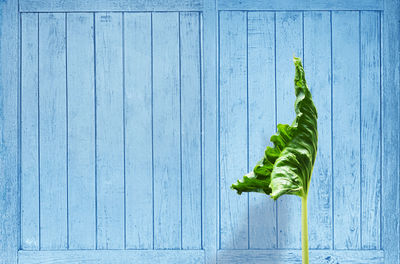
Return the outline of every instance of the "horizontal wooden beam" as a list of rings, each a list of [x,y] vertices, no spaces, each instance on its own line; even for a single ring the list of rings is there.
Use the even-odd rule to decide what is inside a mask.
[[[135,1],[125,0],[99,0],[95,1],[71,0],[20,0],[20,12],[81,12],[130,11],[203,11],[203,0],[184,0],[180,1],[174,0],[167,0],[163,1],[157,0],[139,0]],[[217,3],[217,10],[224,10],[288,10],[290,11],[303,10],[383,10],[384,7],[383,0],[365,0],[361,1],[355,0],[340,0],[336,1],[316,0],[303,1],[293,0],[272,0],[268,1],[262,0],[219,0]]]
[[[114,11],[200,11],[203,7],[203,0],[139,0],[134,1],[130,0],[98,0],[94,1],[74,0],[20,0],[20,11],[23,12],[91,12]]]
[[[298,0],[267,0],[269,1],[261,0],[218,0],[218,10],[288,10],[292,11],[297,10],[383,10],[383,0],[365,0],[361,1],[357,0],[339,0],[335,1],[317,0],[300,1]]]
[[[99,264],[112,263],[116,264],[123,263],[132,263],[151,264],[156,263],[160,264],[165,263],[177,263],[198,264],[204,262],[204,250],[65,250],[63,251],[18,251],[18,263],[23,264],[58,263],[56,264],[79,263],[94,263]]]
[[[220,264],[226,263],[227,264],[241,263],[252,264],[277,264],[281,263],[290,264],[301,263],[302,259],[301,250],[220,250],[217,257]],[[366,263],[371,264],[384,264],[384,251],[378,250],[310,250],[310,263],[318,263],[325,264],[323,263],[358,264]]]
[[[97,263],[101,264],[110,263],[139,263],[143,264],[164,263],[174,263],[197,264],[204,263],[204,250],[65,250],[63,251],[18,251],[18,263],[23,264],[55,263],[60,264],[75,262],[73,263]],[[287,264],[301,263],[301,250],[219,250],[217,254],[218,263],[232,264],[237,263],[257,264],[261,263],[266,264],[275,264],[283,263]],[[310,263],[323,263],[360,264],[364,263],[373,264],[384,264],[384,251],[380,250],[310,250]]]

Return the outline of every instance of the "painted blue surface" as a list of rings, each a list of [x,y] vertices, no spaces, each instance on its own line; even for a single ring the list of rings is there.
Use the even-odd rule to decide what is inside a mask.
[[[278,123],[291,123],[294,117],[293,54],[303,59],[307,80],[319,113],[319,150],[312,180],[309,201],[309,232],[312,263],[399,263],[399,52],[399,1],[336,1],[331,3],[315,0],[304,3],[296,1],[180,1],[100,1],[92,2],[19,0],[2,2],[1,28],[1,93],[0,118],[2,130],[0,193],[0,263],[16,263],[19,249],[19,263],[154,263],[298,263],[300,259],[300,200],[293,196],[282,197],[276,202],[260,194],[237,194],[228,187],[258,162]]]

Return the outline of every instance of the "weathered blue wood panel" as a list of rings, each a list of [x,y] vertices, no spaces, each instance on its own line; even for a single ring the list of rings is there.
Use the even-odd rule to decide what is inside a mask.
[[[227,264],[235,263],[240,264],[240,263],[261,264],[281,264],[294,263],[299,264],[302,260],[302,255],[301,250],[292,250],[220,250],[218,256],[218,263]],[[362,264],[366,263],[371,264],[384,264],[384,252],[377,250],[310,250],[309,254],[310,259],[310,263],[323,264],[339,263],[342,264]]]
[[[95,45],[96,59],[95,63],[96,87],[96,162],[97,179],[96,184],[97,200],[97,248],[102,249],[123,249],[125,244],[124,237],[125,228],[124,217],[124,150],[123,123],[123,103],[122,40],[122,14],[118,13],[95,13]]]
[[[398,21],[400,20],[400,0],[386,0],[383,16],[383,34],[381,42],[382,50],[382,63],[381,67],[382,85],[381,103],[382,141],[382,208],[381,217],[382,247],[385,252],[385,264],[400,262],[399,245],[400,247],[399,212],[400,201],[399,188],[400,152],[400,134],[399,132],[400,120],[400,56],[399,52],[400,46],[400,26]]]
[[[300,11],[307,10],[382,10],[384,5],[384,0],[366,0],[362,1],[354,0],[337,0],[333,1],[319,0],[310,0],[306,1],[288,0],[283,1],[277,0],[271,0],[267,1],[261,0],[219,0],[217,8],[221,10],[282,10],[286,11],[291,10],[291,11],[296,10]]]
[[[90,12],[125,11],[201,11],[203,2],[202,0],[178,0],[180,1],[172,0],[137,0],[133,1],[129,0],[111,0],[80,1],[72,0],[22,0],[19,2],[20,10],[24,12],[47,12],[51,11],[58,12],[63,12],[68,11],[73,12],[92,11]]]
[[[276,86],[277,122],[283,124],[291,124],[295,118],[295,114],[293,104],[287,102],[293,102],[295,97],[293,89],[293,78],[294,74],[293,59],[294,55],[301,58],[303,57],[303,39],[302,35],[303,29],[303,20],[301,12],[278,12],[276,15]],[[278,208],[278,220],[277,224],[278,234],[278,248],[300,248],[301,216],[301,202],[299,197],[295,196],[284,196],[279,199],[277,204]]]
[[[181,247],[184,249],[200,249],[202,232],[201,203],[202,196],[201,194],[202,182],[201,175],[202,171],[201,152],[201,91],[200,87],[201,83],[200,70],[200,24],[199,13],[195,12],[182,12],[180,16],[180,81],[181,90],[180,95],[181,106],[180,113],[181,122],[180,126],[181,140],[181,177],[182,191],[181,195],[182,231],[182,242]]]
[[[270,136],[274,134],[276,125],[275,114],[275,50],[275,15],[271,12],[248,12],[248,31],[247,29],[248,47],[248,107],[249,165],[250,171],[254,166],[264,155],[265,147],[269,142]],[[276,211],[276,203],[265,195],[250,193],[249,198],[249,248],[256,249],[277,248]]]
[[[96,245],[95,182],[95,132],[94,61],[94,34],[93,15],[86,13],[81,13],[77,14],[67,14],[67,78],[68,134],[68,199],[69,249],[94,249]]]
[[[1,69],[1,125],[5,127],[2,134],[2,162],[7,182],[0,208],[2,213],[0,235],[0,262],[15,263],[19,232],[19,247],[33,252],[21,251],[19,263],[67,262],[73,259],[78,262],[161,262],[215,263],[217,257],[221,263],[299,262],[299,250],[264,250],[273,248],[300,249],[300,211],[297,197],[282,197],[276,204],[261,195],[253,194],[238,196],[228,187],[249,170],[260,157],[277,123],[290,123],[293,119],[293,79],[292,55],[303,56],[307,79],[319,112],[319,149],[309,200],[310,247],[318,250],[311,253],[313,261],[336,261],[343,263],[397,263],[399,259],[398,191],[399,151],[399,86],[398,34],[399,2],[394,0],[357,2],[353,1],[264,2],[260,1],[205,1],[205,20],[202,26],[202,13],[183,10],[203,10],[200,1],[164,2],[153,1],[129,3],[123,0],[107,2],[40,1],[20,0],[21,11],[43,13],[21,13],[20,52],[21,81],[19,108],[20,135],[16,134],[17,95],[12,85],[18,76],[12,66],[17,56],[12,56],[17,37],[14,26],[3,23],[13,19],[12,1],[5,1],[1,27],[1,57],[10,63]],[[13,189],[16,185],[16,149],[19,135],[21,193]],[[80,250],[85,249],[126,249],[205,249],[205,251],[164,251]],[[87,13],[83,11],[151,11],[156,10],[172,12]],[[14,203],[21,194],[20,222],[12,220],[19,208]]]
[[[19,251],[19,263],[24,264],[37,264],[48,263],[67,264],[72,262],[75,263],[86,263],[107,264],[112,263],[119,264],[134,263],[147,264],[162,263],[168,264],[173,263],[196,264],[204,263],[204,250],[62,250],[60,251]]]
[[[380,232],[381,172],[381,137],[380,102],[381,98],[380,59],[380,14],[377,12],[361,12],[360,15],[360,74],[361,96],[361,118],[360,122],[361,130],[361,185],[360,189],[361,197],[361,248],[366,249],[380,249]]]
[[[359,56],[359,12],[348,12],[334,12],[332,15],[332,49],[333,71],[333,107],[332,116],[333,122],[332,126],[333,132],[332,138],[333,158],[333,175],[334,179],[333,183],[334,215],[334,249],[356,249],[360,247],[360,211],[360,93],[360,86],[359,75],[360,71]]]
[[[172,164],[159,155],[155,166],[158,171],[173,179],[181,175],[186,188],[181,191],[180,182],[170,187],[161,186],[161,191],[173,193],[174,199],[167,203],[164,194],[155,198],[164,206],[165,212],[156,212],[158,219],[176,228],[176,232],[186,232],[187,239],[174,238],[169,235],[169,226],[159,230],[158,248],[202,248],[202,202],[201,97],[201,49],[200,18],[199,13],[155,13],[156,23],[152,28],[152,13],[127,13],[127,31],[125,40],[124,14],[117,13],[40,14],[43,29],[39,30],[39,14],[23,14],[35,23],[27,23],[24,36],[33,38],[29,47],[25,68],[26,92],[32,94],[24,104],[29,115],[24,122],[29,122],[39,130],[40,125],[39,118],[43,119],[46,126],[37,132],[27,124],[27,135],[22,138],[32,144],[41,136],[52,140],[44,142],[44,160],[40,160],[41,170],[48,178],[35,192],[35,179],[39,185],[40,176],[32,171],[30,190],[24,191],[26,197],[36,196],[39,204],[40,194],[44,192],[45,200],[41,200],[45,222],[39,216],[40,208],[31,199],[25,204],[33,212],[24,220],[41,223],[41,229],[27,226],[28,231],[38,235],[30,243],[37,243],[37,248],[29,246],[25,249],[40,249],[40,233],[44,233],[43,249],[88,249],[153,248],[152,193],[152,118],[152,84],[154,80],[157,93],[156,114],[161,115],[156,124],[164,123],[164,127],[158,128],[157,146],[164,157],[175,157],[177,174],[172,178],[164,169]],[[164,97],[159,92],[169,95],[164,80],[169,80],[172,71],[177,76],[170,85],[177,91],[171,98],[175,103],[172,114],[165,111]],[[166,35],[165,25],[176,31],[176,38],[171,38],[170,49],[165,50],[162,33]],[[167,69],[163,74],[152,77],[152,62],[153,52],[157,55],[158,69]],[[136,173],[137,167],[146,162],[150,182],[142,182],[142,176],[146,168]],[[53,179],[59,192],[47,186],[50,172],[64,176]],[[60,215],[55,228],[51,224],[50,212],[56,206]],[[177,141],[165,147],[165,126],[171,130],[170,136]],[[36,151],[36,165],[39,170],[40,147],[37,142],[29,151]],[[35,98],[40,94],[34,78],[43,78],[41,98]],[[145,141],[148,156],[136,151]],[[133,174],[136,179],[125,185],[126,173]],[[175,63],[170,64],[170,50],[174,50]],[[169,237],[175,241],[174,246],[164,245]],[[179,215],[169,213],[172,207],[178,209]],[[172,117],[176,125],[170,122],[164,117]],[[144,141],[140,137],[139,129],[143,129]],[[183,191],[190,199],[182,200]],[[43,75],[35,73],[38,65]],[[147,59],[147,68],[140,63]],[[128,143],[123,142],[128,131]],[[35,164],[35,158],[25,160]],[[59,203],[52,203],[54,198],[60,199]],[[53,84],[60,89],[50,90]],[[135,122],[142,117],[143,123]],[[136,182],[144,183],[141,188]],[[142,214],[147,207],[148,214]],[[58,118],[50,118],[56,113]],[[126,198],[130,199],[126,208]],[[153,36],[156,43],[153,49]],[[130,229],[126,232],[126,223]],[[128,235],[128,246],[125,240]]]
[[[202,14],[201,34],[203,57],[202,74],[203,85],[202,89],[203,107],[202,112],[204,125],[202,130],[203,138],[203,173],[202,177],[203,181],[202,199],[203,209],[203,242],[202,247],[205,253],[205,263],[216,263],[219,235],[218,222],[219,224],[218,199],[219,190],[218,159],[218,118],[217,114],[219,97],[217,86],[218,81],[217,74],[217,33],[217,26],[218,17],[215,11],[215,1],[211,0],[204,0],[204,11]]]
[[[153,13],[152,33],[153,39],[153,134],[154,178],[154,245],[155,249],[176,249],[181,248],[181,241],[182,237],[181,228],[181,192],[180,139],[180,83],[179,42],[179,14],[175,12],[171,13]]]
[[[373,127],[378,129],[368,133],[376,136],[379,131],[379,119],[367,116],[363,120],[360,105],[360,73],[364,72],[376,80],[371,85],[376,88],[368,88],[379,94],[379,64],[379,36],[375,35],[375,42],[369,38],[364,45],[372,45],[370,54],[375,54],[363,67],[360,63],[361,41],[361,19],[358,12],[335,12],[332,24],[331,12],[276,12],[276,47],[277,61],[276,65],[277,77],[277,118],[279,122],[290,123],[294,115],[291,106],[284,103],[292,96],[291,66],[290,59],[294,52],[301,55],[304,51],[307,56],[304,61],[306,71],[311,70],[308,79],[320,112],[320,147],[319,152],[320,156],[317,160],[313,186],[310,196],[310,226],[314,227],[310,233],[311,248],[326,249],[335,247],[342,248],[360,248],[363,227],[366,231],[365,240],[379,241],[379,235],[376,231],[379,227],[378,216],[374,212],[379,211],[379,181],[379,176],[371,176],[371,172],[367,172],[371,166],[379,165],[379,159],[375,163],[367,162],[372,157],[361,157],[362,144],[360,145],[361,127]],[[224,60],[225,51],[232,45],[238,45],[239,41],[244,39],[247,54],[251,54],[253,38],[248,31],[252,22],[265,30],[274,23],[274,19],[262,27],[260,20],[249,22],[246,28],[239,32],[238,26],[233,27],[238,31],[225,33],[224,23],[232,23],[233,19],[227,20],[224,15],[239,16],[243,11],[220,12],[220,90],[225,84],[224,68],[237,79],[239,74],[233,71],[234,67],[244,67],[241,63],[246,63],[249,92],[255,74],[265,77],[262,66],[249,56],[248,61],[243,62],[231,56]],[[278,227],[281,231],[278,235],[278,248],[300,248],[300,212],[296,197],[282,197],[279,203],[284,204],[278,210]],[[335,136],[339,142],[333,149],[340,166],[335,167],[336,174],[343,174],[341,166],[350,165],[346,171],[353,170],[355,177],[337,176],[337,185],[331,175],[333,161],[331,157],[332,149],[331,143],[335,141]],[[362,194],[360,178],[363,161],[366,167],[366,181],[373,181]],[[341,142],[351,140],[355,144],[346,144],[352,163],[344,163]],[[375,224],[361,224],[361,210],[376,215],[367,219]],[[344,139],[341,135],[344,128],[356,132]],[[374,28],[367,32],[379,32],[380,28],[379,22],[368,25]],[[231,113],[231,109],[221,107],[220,118]],[[245,84],[236,81],[229,93]],[[347,223],[350,234],[357,233],[353,237],[342,230]],[[338,229],[335,233],[333,214],[336,214]],[[250,220],[247,230],[260,229],[253,225]],[[249,93],[249,103],[258,101]],[[379,15],[376,11],[365,12],[365,15]],[[338,196],[334,211],[333,199],[336,193]],[[353,197],[351,202],[342,200],[349,195]],[[367,92],[364,101],[374,97]],[[349,83],[353,82],[354,88],[348,91]],[[243,223],[239,229],[242,233],[246,227]],[[336,79],[333,84],[331,80],[332,71]],[[352,189],[347,191],[348,195],[343,196],[344,189]],[[227,95],[221,93],[221,102]],[[255,136],[249,136],[249,142],[253,141]],[[343,120],[348,120],[348,125],[343,125]],[[221,232],[223,233],[223,220],[221,220]],[[346,96],[349,101],[338,99]],[[264,16],[273,13],[263,11]],[[221,138],[221,150],[225,141]],[[247,15],[254,16],[258,14],[251,12]],[[365,201],[363,210],[362,205],[363,195]],[[234,51],[238,52],[242,49],[236,47]],[[225,185],[221,183],[221,194]],[[344,106],[348,108],[347,112],[342,110]],[[264,58],[263,65],[269,64]],[[248,118],[241,116],[242,122]],[[267,127],[267,122],[263,122],[263,127]],[[220,161],[224,159],[222,150]],[[220,215],[224,216],[222,206]],[[334,233],[339,239],[333,239]],[[349,97],[348,92],[355,93]],[[224,174],[222,166],[220,175]],[[337,56],[331,59],[332,53]],[[251,114],[248,121],[251,125]],[[379,111],[379,102],[378,97],[377,106]],[[372,153],[368,149],[364,153]],[[222,196],[220,204],[224,204]],[[253,209],[249,202],[249,210]],[[267,40],[261,43],[267,45]],[[244,115],[245,109],[239,115]],[[220,132],[224,127],[222,122]],[[317,37],[321,41],[314,41]],[[270,222],[269,228],[274,226]],[[359,184],[350,184],[349,181]],[[243,145],[242,150],[247,151]],[[286,56],[288,60],[282,60]],[[259,99],[261,93],[257,93]],[[375,232],[373,235],[367,232]],[[379,143],[377,149],[379,154]]]
[[[20,170],[20,158],[19,154],[20,142],[19,138],[20,134],[20,126],[19,98],[20,94],[19,85],[20,70],[19,59],[19,51],[20,37],[18,28],[20,20],[18,13],[18,5],[17,1],[2,1],[0,4],[0,107],[0,169],[1,173],[0,180],[0,261],[6,263],[16,263],[17,259],[17,251],[20,247],[20,180],[19,176]]]
[[[332,100],[331,93],[331,74],[332,70],[331,65],[331,33],[330,12],[315,12],[304,12],[304,66],[306,74],[306,79],[314,100],[318,113],[318,155],[314,167],[310,190],[308,195],[309,227],[309,247],[315,249],[332,249],[333,227],[332,222],[332,178],[331,131],[331,104]]]
[[[66,48],[65,15],[60,13],[48,13],[44,14],[39,14],[39,113],[40,183],[40,248],[45,250],[66,249],[68,245],[67,208],[67,122],[66,118],[67,114],[66,103]]]
[[[152,159],[152,84],[151,66],[152,64],[151,45],[151,13],[124,13],[124,61],[125,69],[124,73],[125,79],[125,155],[126,177],[126,247],[129,249],[151,249],[153,246],[153,222]]]
[[[38,91],[38,14],[23,14],[21,17],[21,35],[23,36],[21,40],[21,70],[24,74],[21,77],[21,151],[21,234],[21,247],[26,250],[39,250],[39,148]]]
[[[248,168],[247,105],[247,41],[246,34],[247,30],[246,17],[246,12],[239,12],[225,11],[220,13],[219,23],[220,27],[220,41],[219,45],[220,49],[220,78],[219,82],[220,100],[219,120],[220,124],[219,134],[220,140],[220,248],[225,249],[243,249],[248,248],[248,193],[238,196],[230,187],[238,178],[248,172]]]

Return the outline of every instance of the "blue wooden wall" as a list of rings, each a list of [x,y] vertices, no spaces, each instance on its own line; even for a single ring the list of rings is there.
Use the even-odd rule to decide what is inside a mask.
[[[238,195],[229,188],[238,176],[250,170],[262,156],[269,138],[275,131],[276,123],[291,123],[294,119],[293,66],[291,60],[293,53],[303,58],[307,78],[319,115],[319,148],[310,191],[310,247],[320,249],[380,249],[381,165],[381,79],[380,75],[381,61],[381,13],[376,11],[356,11],[268,12],[222,11],[219,16],[219,43],[220,47],[219,86],[220,99],[219,103],[220,201],[220,248],[233,249],[301,248],[301,214],[299,198],[294,196],[283,196],[276,203],[260,194]]]
[[[0,178],[0,263],[301,263],[300,198],[286,195],[275,202],[261,194],[247,193],[238,196],[229,186],[250,170],[261,157],[278,123],[290,123],[294,120],[293,56],[302,57],[308,83],[318,111],[319,146],[309,197],[309,240],[312,263],[399,263],[399,115],[399,16],[400,4],[398,0],[334,1],[230,1],[226,0],[162,1],[88,1],[12,0],[3,2],[0,45],[1,58],[19,63],[1,67],[0,106],[2,134],[1,163],[6,181]]]
[[[22,145],[21,156],[21,241],[23,250],[88,249],[201,249],[201,78],[200,17],[198,12],[160,13],[22,13],[21,18],[22,72],[21,113]]]

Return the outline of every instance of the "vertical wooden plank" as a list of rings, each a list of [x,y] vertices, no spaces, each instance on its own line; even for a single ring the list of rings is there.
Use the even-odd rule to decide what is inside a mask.
[[[180,88],[179,73],[180,69],[179,58],[179,14],[174,12],[172,13],[153,13],[153,107],[153,125],[154,132],[153,136],[154,156],[154,245],[155,249],[176,249],[181,247],[181,178],[180,155]]]
[[[49,250],[63,249],[67,248],[67,163],[66,156],[67,152],[66,105],[66,74],[65,31],[65,15],[61,13],[44,13],[39,15],[39,86],[40,160],[40,222],[41,242],[40,249]]]
[[[249,169],[252,169],[259,160],[263,157],[266,145],[269,144],[269,137],[275,133],[275,40],[274,13],[270,12],[248,12],[248,88],[249,110]],[[265,195],[249,193],[249,246],[253,249],[257,249],[276,248],[276,204]]]
[[[69,247],[71,249],[94,249],[96,244],[95,193],[95,116],[94,111],[95,107],[94,102],[94,46],[93,15],[86,13],[72,13],[67,15],[67,62],[68,116],[68,173]]]
[[[202,50],[203,66],[202,64],[203,90],[203,130],[203,165],[204,171],[203,176],[203,201],[203,213],[203,247],[205,254],[205,264],[216,263],[218,243],[219,239],[218,224],[219,220],[218,205],[219,200],[218,193],[218,154],[217,150],[218,142],[217,110],[218,104],[218,91],[217,86],[218,80],[217,75],[218,71],[217,66],[217,30],[218,24],[216,8],[216,2],[213,0],[204,0],[204,10],[202,14],[203,22],[201,26],[202,40]]]
[[[379,249],[380,245],[380,191],[381,187],[380,178],[380,158],[381,154],[380,133],[380,13],[366,11],[361,13],[360,21],[361,23],[361,45],[360,58],[361,80],[361,184],[361,202],[362,207],[361,224],[361,245],[363,249]]]
[[[38,14],[21,14],[21,70],[24,74],[21,74],[21,168],[21,247],[25,250],[39,250],[39,171],[38,118]]]
[[[124,164],[123,111],[122,54],[122,15],[119,13],[96,13],[95,16],[96,87],[97,142],[96,140],[97,151],[97,241],[99,249],[119,249],[124,248]]]
[[[220,247],[223,249],[248,249],[248,195],[246,194],[239,196],[234,191],[230,189],[231,184],[248,172],[247,157],[247,65],[247,54],[246,50],[247,40],[247,36],[246,12],[234,11],[220,12],[220,114],[220,207],[220,234],[221,238]]]
[[[382,247],[385,251],[385,264],[400,262],[399,245],[400,240],[399,233],[399,173],[400,155],[399,150],[400,146],[399,141],[399,128],[400,122],[399,118],[400,112],[399,106],[400,94],[400,56],[399,52],[400,46],[399,38],[400,34],[400,27],[399,23],[400,15],[400,0],[385,0],[383,16],[383,48],[382,53],[383,65],[381,74],[382,82],[382,124],[382,188],[382,220],[381,224],[382,236]]]
[[[330,48],[331,42],[330,12],[323,12],[314,11],[304,13],[304,64],[307,82],[313,96],[314,102],[318,111],[318,153],[314,167],[310,190],[308,195],[309,227],[309,246],[313,249],[330,249],[332,245],[332,184],[331,126],[331,52]]]
[[[201,160],[201,109],[200,86],[201,82],[200,78],[200,50],[199,13],[193,12],[184,12],[180,14],[180,57],[181,71],[180,75],[181,81],[181,138],[182,150],[181,154],[182,180],[182,249],[201,249],[201,220],[201,197],[202,177]]]
[[[333,156],[334,198],[334,249],[355,249],[360,247],[360,135],[360,90],[359,73],[360,69],[359,60],[359,17],[358,12],[333,12],[332,17],[333,86],[333,111],[332,115],[333,121]]]
[[[276,73],[277,123],[286,124],[291,124],[295,117],[293,102],[295,98],[294,91],[294,73],[293,56],[303,57],[302,42],[302,12],[276,12]],[[301,202],[299,197],[286,195],[279,198],[278,203],[278,220],[277,224],[278,232],[278,248],[300,248],[301,240],[300,231],[301,233]]]
[[[151,64],[151,13],[124,13],[125,69],[125,111],[126,177],[126,247],[130,249],[151,249],[153,244],[153,213],[152,200],[153,196],[152,189],[152,121]]]
[[[18,101],[19,91],[19,43],[19,26],[18,1],[4,1],[0,3],[0,30],[1,34],[0,43],[0,128],[0,169],[2,173],[2,177],[0,177],[0,213],[0,258],[3,262],[12,264],[17,263],[17,251],[20,247],[20,213],[19,204],[20,200],[19,177],[19,156],[18,154],[20,145],[19,136],[19,105]]]

